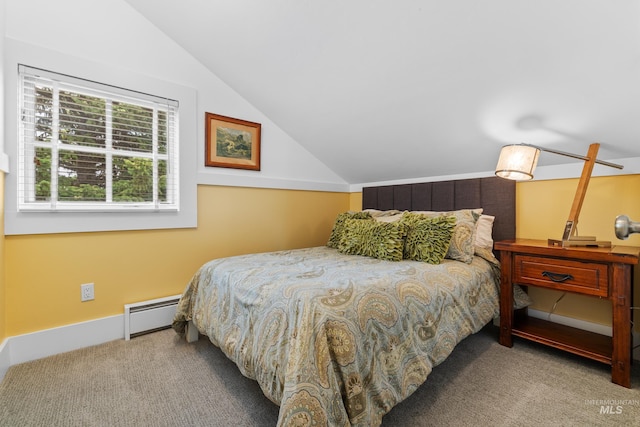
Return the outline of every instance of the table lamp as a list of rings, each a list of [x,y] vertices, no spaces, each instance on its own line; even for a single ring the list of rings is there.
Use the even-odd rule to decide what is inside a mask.
[[[619,169],[624,167],[620,165],[596,159],[600,143],[591,143],[586,157],[561,151],[544,148],[524,143],[504,146],[501,151],[495,173],[499,177],[515,180],[528,180],[533,178],[533,173],[537,164],[540,151],[544,151],[585,161],[568,220],[565,226],[561,240],[553,239],[548,239],[549,245],[560,245],[564,247],[575,246],[589,246],[610,247],[612,242],[602,241],[597,241],[595,237],[589,236],[578,236],[577,231],[578,219],[592,172],[595,163]]]

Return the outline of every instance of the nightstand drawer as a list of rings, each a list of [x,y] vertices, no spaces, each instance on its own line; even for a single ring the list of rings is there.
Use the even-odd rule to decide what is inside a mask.
[[[515,254],[514,282],[525,285],[531,285],[559,290],[604,297],[608,297],[608,287],[607,264],[583,262],[558,258],[554,258],[520,255]]]

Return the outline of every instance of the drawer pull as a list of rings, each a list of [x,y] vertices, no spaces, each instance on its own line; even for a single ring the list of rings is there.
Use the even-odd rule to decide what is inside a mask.
[[[542,271],[542,275],[550,279],[551,281],[559,283],[569,280],[573,279],[573,276],[569,274],[565,274],[555,273],[547,271]]]

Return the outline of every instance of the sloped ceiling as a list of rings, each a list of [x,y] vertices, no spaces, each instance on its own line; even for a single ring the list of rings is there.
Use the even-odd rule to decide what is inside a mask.
[[[610,160],[640,156],[640,2],[636,0],[490,0],[372,0],[177,0],[127,0],[128,3],[350,184],[493,171],[502,144],[525,142],[585,155],[590,142],[601,142],[599,159]],[[540,161],[549,164],[568,163],[567,158],[544,153]]]

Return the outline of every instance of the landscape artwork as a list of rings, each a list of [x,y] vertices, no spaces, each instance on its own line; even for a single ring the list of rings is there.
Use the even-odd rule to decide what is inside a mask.
[[[223,127],[218,127],[216,133],[216,155],[221,157],[242,159],[251,160],[251,135],[249,132]]]
[[[233,168],[255,170],[260,170],[260,148],[261,124],[206,112],[205,120],[206,124],[205,159],[205,166]]]

